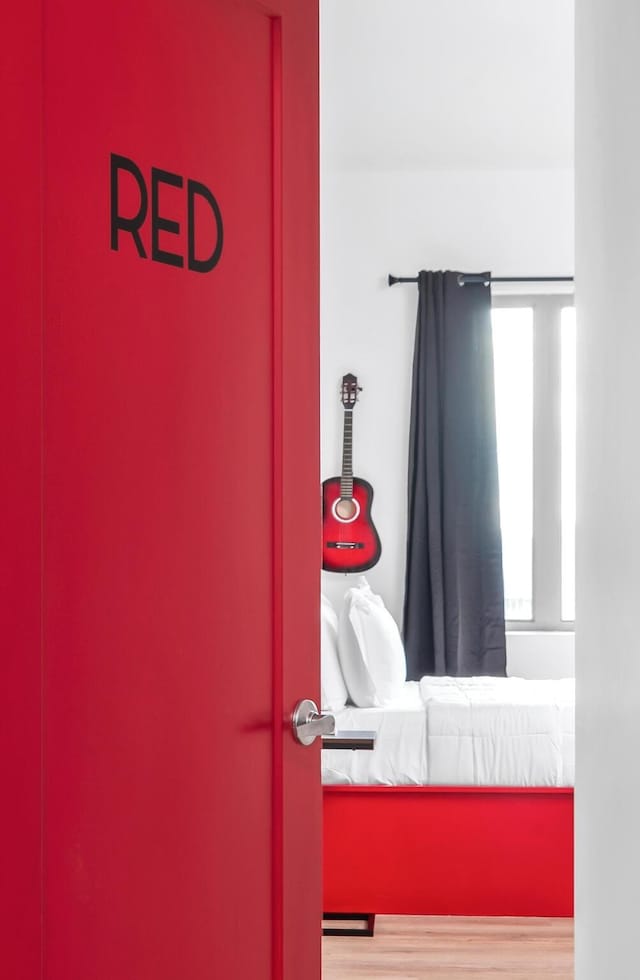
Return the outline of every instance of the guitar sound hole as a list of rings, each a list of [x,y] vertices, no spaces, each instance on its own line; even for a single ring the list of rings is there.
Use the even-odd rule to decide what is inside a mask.
[[[334,504],[334,511],[335,515],[339,520],[347,522],[354,520],[358,513],[359,509],[357,502],[350,498],[341,498]]]

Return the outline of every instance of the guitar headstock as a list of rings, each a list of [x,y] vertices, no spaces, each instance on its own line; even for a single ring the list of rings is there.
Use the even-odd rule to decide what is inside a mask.
[[[341,384],[341,400],[342,404],[345,409],[353,409],[358,399],[358,393],[363,390],[358,385],[358,378],[353,374],[350,373],[343,376]]]

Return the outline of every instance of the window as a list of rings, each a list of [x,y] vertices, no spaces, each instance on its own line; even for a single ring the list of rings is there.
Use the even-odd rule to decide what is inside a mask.
[[[575,441],[576,419],[576,329],[572,296],[493,297],[493,324],[496,412],[506,620],[510,629],[572,629],[575,616]]]
[[[576,512],[576,324],[574,307],[563,307],[561,315],[561,540],[562,558],[561,581],[561,613],[563,621],[575,621],[575,534]]]

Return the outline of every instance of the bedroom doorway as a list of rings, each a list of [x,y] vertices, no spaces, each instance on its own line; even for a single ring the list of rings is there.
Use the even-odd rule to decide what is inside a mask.
[[[324,893],[325,928],[360,934],[324,938],[324,980],[347,980],[360,970],[392,976],[408,963],[418,972],[446,964],[478,970],[514,953],[516,933],[528,936],[519,968],[531,978],[556,969],[558,977],[573,977],[573,870],[576,343],[573,212],[573,2],[454,5],[321,0],[321,436],[324,518],[322,590],[323,708],[334,712],[345,749],[327,739],[323,757]],[[452,308],[452,274],[464,290],[490,290],[490,299],[464,323],[471,332],[484,317],[479,343],[491,345],[491,391],[502,587],[503,670],[418,669],[410,657],[400,666],[398,643],[407,650],[407,555],[435,532],[411,537],[415,519],[416,403],[416,329],[446,363],[449,339],[463,321],[447,322],[437,303]],[[426,368],[430,383],[467,393],[470,386]],[[459,585],[443,545],[443,590],[450,596]],[[453,463],[438,488],[449,502],[456,495]],[[426,459],[441,458],[445,450],[426,432]],[[440,573],[429,553],[430,583]],[[443,606],[446,630],[456,615]],[[433,488],[429,486],[430,520],[435,512]],[[348,734],[363,744],[349,750]]]

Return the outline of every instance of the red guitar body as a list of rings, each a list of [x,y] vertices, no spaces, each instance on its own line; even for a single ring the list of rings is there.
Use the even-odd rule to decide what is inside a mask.
[[[355,515],[346,521],[339,518],[337,511],[341,498],[341,480],[339,476],[323,481],[323,542],[322,546],[323,568],[328,571],[348,573],[362,572],[374,566],[379,560],[381,553],[381,543],[376,529],[371,517],[371,508],[373,497],[373,488],[367,481],[354,477],[351,499],[355,505]]]

